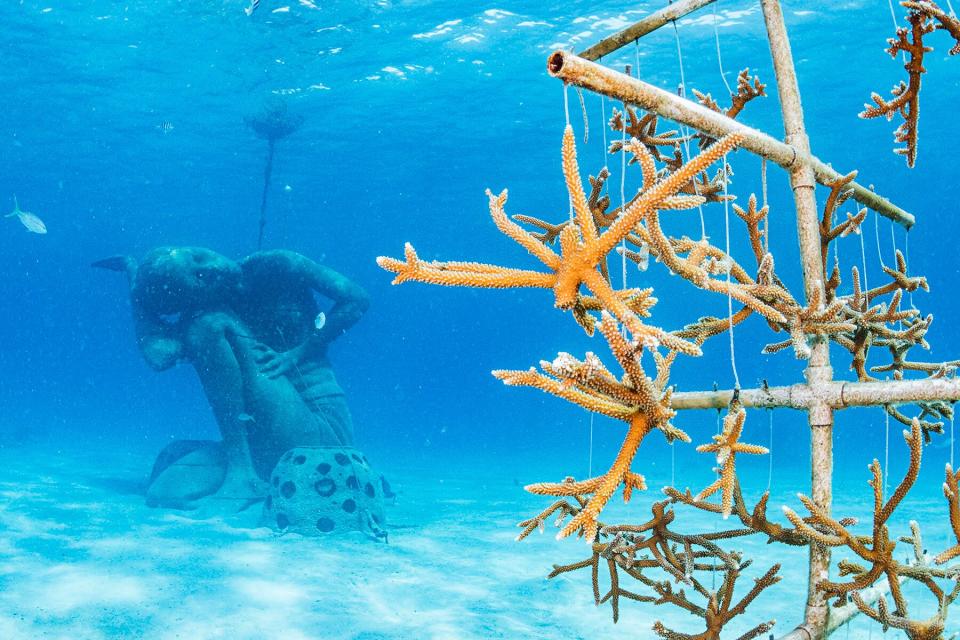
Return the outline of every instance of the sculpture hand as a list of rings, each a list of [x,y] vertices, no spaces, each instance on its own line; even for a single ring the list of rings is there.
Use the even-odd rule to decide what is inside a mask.
[[[285,352],[277,352],[264,345],[256,345],[253,349],[258,352],[256,360],[261,372],[271,378],[278,378],[288,373],[296,368],[300,361],[302,353],[298,347]]]

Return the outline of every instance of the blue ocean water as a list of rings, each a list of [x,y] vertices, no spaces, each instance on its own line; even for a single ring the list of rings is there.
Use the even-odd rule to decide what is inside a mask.
[[[565,120],[564,87],[545,73],[545,57],[556,48],[581,49],[665,3],[400,2],[334,3],[263,0],[250,16],[247,1],[8,1],[0,4],[4,99],[0,136],[0,201],[40,215],[50,233],[36,236],[8,218],[0,231],[0,372],[0,638],[293,638],[652,637],[652,620],[676,614],[629,602],[615,627],[606,608],[593,607],[588,575],[545,581],[549,566],[585,556],[581,543],[544,536],[517,545],[513,525],[547,504],[521,490],[526,483],[594,473],[614,458],[623,426],[586,413],[540,392],[505,387],[489,374],[494,368],[524,369],[561,352],[607,354],[541,292],[394,287],[374,259],[400,255],[409,240],[424,259],[468,259],[524,268],[535,263],[490,222],[484,188],[511,190],[508,211],[562,221],[569,209],[558,154]],[[89,267],[91,262],[117,253],[138,256],[162,245],[203,245],[238,260],[255,251],[266,146],[243,121],[276,100],[305,119],[301,129],[277,144],[264,247],[296,250],[358,281],[371,296],[371,309],[330,349],[333,366],[351,404],[359,445],[398,488],[390,545],[284,537],[146,508],[138,491],[158,449],[178,438],[218,438],[216,424],[191,367],[155,373],[137,351],[124,277]],[[931,290],[912,301],[938,318],[930,331],[931,359],[953,359],[960,350],[952,322],[956,312],[954,128],[960,69],[941,33],[925,60],[919,161],[912,171],[891,150],[894,124],[855,117],[873,90],[885,96],[904,70],[882,50],[894,24],[886,2],[815,3],[784,2],[813,151],[843,173],[850,170],[918,218],[909,235],[910,271],[927,276]],[[630,62],[647,81],[674,92],[681,81],[721,99],[741,68],[750,67],[769,85],[767,98],[750,103],[740,119],[779,138],[782,128],[759,2],[724,0],[603,60],[617,69]],[[869,515],[866,464],[885,455],[885,419],[879,408],[838,415],[835,446],[837,512]],[[752,411],[745,438],[768,443],[773,428],[772,512],[808,488],[808,433],[802,413]],[[650,441],[634,463],[653,489],[612,510],[620,518],[642,522],[664,484],[697,487],[709,482],[712,465],[691,447]],[[744,385],[798,383],[803,368],[790,352],[760,355],[771,334],[763,322],[752,319],[735,332],[738,374]],[[628,283],[657,288],[656,323],[674,329],[705,314],[725,315],[726,299],[694,294],[655,263],[646,273],[628,269]],[[784,172],[769,167],[770,241],[780,275],[796,292],[800,277],[791,193]],[[939,484],[952,445],[946,436],[931,445],[907,516],[923,519],[932,539],[945,539],[948,523]],[[877,278],[908,241],[903,230],[868,218],[863,234],[841,244],[843,273],[866,260],[867,277]],[[610,163],[616,185],[620,162],[604,153],[603,123],[613,105],[586,94],[587,142],[578,95],[566,94],[584,173]],[[681,391],[733,386],[728,342],[716,338],[699,359],[680,359],[672,376]],[[756,605],[776,613],[780,633],[800,622],[799,594],[805,586],[803,556],[797,554],[777,592]],[[738,201],[760,191],[760,161],[742,151],[730,157]],[[677,419],[699,444],[715,432],[717,413],[700,411]],[[895,424],[890,426],[890,475],[896,480],[906,467],[906,450]],[[755,497],[769,484],[767,457],[741,466]],[[708,235],[724,236],[723,207],[706,208]],[[677,214],[676,229],[698,234],[696,212]],[[747,240],[734,217],[733,255],[749,255]],[[762,566],[779,550],[745,542]],[[880,632],[862,621],[845,631],[851,638]],[[839,351],[833,364],[838,376],[854,377]]]

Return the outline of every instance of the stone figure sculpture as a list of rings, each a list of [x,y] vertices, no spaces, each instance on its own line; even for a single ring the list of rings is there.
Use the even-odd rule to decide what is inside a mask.
[[[241,511],[267,497],[272,470],[285,452],[298,447],[352,448],[353,425],[344,394],[335,377],[327,355],[327,346],[359,319],[370,303],[363,289],[341,274],[292,251],[260,251],[238,262],[203,247],[162,247],[150,252],[141,262],[125,256],[98,261],[93,266],[127,272],[137,341],[145,360],[154,370],[163,371],[180,362],[189,362],[197,373],[222,434],[222,443],[183,441],[168,446],[157,459],[146,494],[152,505],[185,508],[214,504],[217,511]],[[334,303],[326,312],[321,310],[313,294],[329,298]],[[378,482],[377,493],[381,499],[384,485]]]

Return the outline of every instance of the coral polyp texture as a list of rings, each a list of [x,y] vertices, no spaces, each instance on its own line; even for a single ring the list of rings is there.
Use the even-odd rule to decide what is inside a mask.
[[[871,94],[872,105],[867,103],[859,116],[865,119],[884,117],[889,120],[898,115],[904,120],[894,132],[895,142],[904,146],[894,149],[894,152],[905,157],[909,167],[914,167],[917,157],[921,78],[926,71],[923,63],[925,54],[935,50],[925,44],[924,38],[936,31],[945,31],[955,42],[949,52],[950,56],[960,54],[960,21],[953,13],[949,14],[931,0],[900,2],[901,6],[909,9],[906,18],[908,26],[897,27],[894,38],[887,39],[889,46],[886,51],[895,59],[902,54],[908,76],[907,82],[901,81],[892,88],[890,98],[885,98],[876,92]]]
[[[952,374],[957,362],[924,362],[907,357],[914,347],[928,348],[925,337],[933,317],[901,307],[905,295],[928,288],[924,278],[909,274],[903,254],[884,270],[888,281],[866,289],[856,268],[844,293],[835,250],[830,277],[801,302],[777,274],[764,231],[769,209],[751,194],[745,207],[733,205],[749,240],[751,265],[745,266],[705,236],[697,240],[669,232],[663,213],[732,200],[726,156],[741,142],[737,134],[706,141],[696,156],[684,158],[678,131],[656,133],[657,117],[631,107],[615,112],[608,125],[624,137],[608,151],[626,154],[632,171],[639,173],[640,188],[613,211],[603,190],[610,175],[606,168],[582,181],[573,130],[568,124],[563,135],[560,162],[571,210],[557,221],[506,213],[507,194],[487,192],[490,215],[498,229],[544,265],[541,271],[469,261],[423,261],[409,243],[403,259],[380,257],[377,264],[395,274],[394,282],[503,289],[534,288],[551,290],[554,307],[569,314],[588,335],[602,341],[617,367],[611,369],[596,352],[579,357],[565,352],[526,370],[496,370],[492,374],[509,386],[531,387],[625,424],[619,451],[599,476],[531,484],[525,490],[554,499],[543,511],[519,523],[521,540],[553,520],[560,538],[578,536],[590,546],[589,558],[567,565],[555,565],[550,577],[590,568],[594,602],[610,605],[616,622],[623,600],[677,608],[702,619],[702,628],[679,632],[657,621],[652,630],[667,640],[718,640],[729,621],[742,616],[751,626],[739,639],[748,640],[770,631],[775,621],[746,611],[755,598],[779,581],[779,565],[759,569],[750,588],[734,598],[734,584],[751,568],[751,561],[722,544],[744,536],[760,535],[770,542],[799,547],[837,547],[870,566],[843,559],[837,567],[847,582],[822,581],[814,587],[824,596],[853,604],[886,628],[903,629],[910,638],[936,638],[959,587],[960,564],[951,564],[960,553],[960,476],[947,469],[946,508],[957,543],[934,557],[923,554],[908,562],[895,561],[886,524],[917,477],[923,441],[942,431],[942,419],[952,416],[951,404],[937,401],[914,402],[918,415],[877,398],[892,417],[910,426],[911,473],[885,503],[878,487],[879,466],[872,467],[876,511],[872,539],[850,533],[854,519],[835,520],[806,496],[799,500],[812,514],[804,519],[789,509],[779,523],[768,516],[768,493],[751,508],[746,503],[736,467],[738,455],[767,455],[766,447],[740,441],[749,408],[736,389],[719,433],[696,448],[716,463],[717,480],[700,490],[662,487],[667,499],[652,504],[652,519],[642,524],[610,524],[603,521],[605,507],[619,490],[625,502],[647,489],[641,445],[658,432],[668,441],[692,442],[690,437],[677,423],[676,397],[670,384],[672,367],[679,356],[700,357],[706,342],[758,314],[778,337],[765,349],[772,354],[786,349],[800,359],[811,358],[811,344],[830,340],[849,352],[856,383],[874,383],[880,373],[895,381],[918,376],[935,379]],[[650,257],[698,290],[727,299],[732,312],[726,317],[702,317],[679,329],[670,331],[651,322],[657,299],[652,288],[618,288],[610,277],[609,260],[648,262]],[[841,214],[855,171],[834,182],[819,222],[821,265],[829,268],[832,244],[861,230],[867,209]],[[936,598],[939,609],[931,620],[911,620],[899,580],[916,580]],[[739,528],[680,533],[678,508],[737,518]],[[736,115],[750,99],[763,95],[764,86],[743,71],[728,115]],[[872,591],[880,581],[889,585],[894,609]],[[889,361],[869,366],[867,355],[888,352]],[[716,180],[706,178],[708,169],[722,160]],[[708,108],[720,109],[709,95],[699,97]],[[812,397],[789,406],[804,408],[819,400]],[[707,589],[708,575],[721,586]]]

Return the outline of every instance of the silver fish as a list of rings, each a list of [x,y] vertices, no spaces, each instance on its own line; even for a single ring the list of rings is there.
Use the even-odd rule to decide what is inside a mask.
[[[14,196],[15,206],[14,211],[6,215],[7,218],[14,217],[18,217],[20,221],[28,231],[42,235],[47,233],[47,229],[45,224],[39,217],[32,213],[20,210],[16,196]]]
[[[260,4],[260,0],[251,0],[249,6],[244,9],[244,11],[247,16],[251,16],[256,11]]]
[[[320,312],[315,319],[315,329],[318,331],[322,329],[325,325],[326,321],[326,317],[324,312]]]

